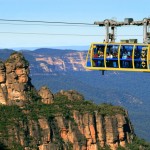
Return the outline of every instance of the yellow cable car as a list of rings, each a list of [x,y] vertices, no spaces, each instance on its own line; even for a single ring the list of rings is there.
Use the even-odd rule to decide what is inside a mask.
[[[145,18],[141,21],[134,21],[133,18],[125,18],[123,22],[120,22],[113,20],[106,19],[106,20],[99,22],[97,22],[93,23],[100,26],[105,26],[106,32],[105,41],[102,43],[92,43],[87,55],[86,62],[86,69],[93,70],[100,70],[104,73],[105,70],[119,71],[123,71],[144,72],[150,72],[150,32],[148,32],[148,25],[150,28],[150,18]],[[143,26],[143,43],[137,43],[137,39],[121,40],[120,43],[115,43],[115,28],[119,26],[124,26],[126,25],[132,25]],[[111,29],[111,32],[109,32],[109,29]]]
[[[103,71],[107,70],[117,71],[124,71],[143,72],[150,72],[150,44],[141,44],[131,41],[130,42],[125,40],[126,41],[122,41],[119,43],[106,43],[108,42],[100,43],[92,43],[87,55],[86,60],[86,66],[85,68],[89,70],[99,70]]]

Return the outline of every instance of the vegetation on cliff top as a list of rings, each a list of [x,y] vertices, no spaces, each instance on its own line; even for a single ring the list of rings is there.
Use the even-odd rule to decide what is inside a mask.
[[[36,118],[43,117],[43,116],[48,118],[49,117],[53,117],[56,115],[61,114],[64,116],[69,116],[71,117],[74,110],[78,111],[82,114],[87,113],[91,113],[91,114],[96,111],[101,115],[109,115],[124,114],[126,113],[124,109],[122,107],[118,106],[114,106],[110,104],[102,103],[104,104],[97,105],[94,103],[90,101],[82,100],[78,101],[74,101],[68,100],[67,96],[56,94],[54,99],[54,103],[53,103],[49,105],[41,103],[40,98],[40,97],[35,94],[33,90],[33,92],[29,92],[29,98],[30,100],[28,105],[27,103],[23,109],[25,110],[29,110],[30,113],[28,115],[34,116]]]

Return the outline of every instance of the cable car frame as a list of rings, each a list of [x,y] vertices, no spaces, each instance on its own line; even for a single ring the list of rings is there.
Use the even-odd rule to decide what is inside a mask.
[[[125,18],[124,22],[117,22],[113,20],[105,20],[102,22],[95,22],[95,24],[106,27],[106,37],[104,41],[105,42],[97,43],[92,43],[90,48],[88,51],[86,59],[86,64],[85,68],[89,70],[101,70],[104,75],[104,70],[109,71],[122,71],[143,72],[150,72],[150,34],[147,30],[147,26],[150,25],[150,19],[143,19],[143,21],[135,21],[134,22],[132,18]],[[143,43],[137,43],[137,39],[121,40],[120,43],[116,43],[115,40],[115,33],[114,31],[115,27],[119,26],[123,26],[124,25],[139,25],[137,26],[143,25]],[[111,33],[109,33],[109,27],[111,27]]]
[[[93,70],[102,70],[124,71],[144,72],[150,72],[150,44],[141,44],[133,43],[135,44],[127,43],[92,43],[87,55],[86,62],[86,69]],[[100,50],[100,54],[99,52]]]

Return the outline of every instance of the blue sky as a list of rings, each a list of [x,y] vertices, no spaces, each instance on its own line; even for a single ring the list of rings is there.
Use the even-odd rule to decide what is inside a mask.
[[[134,18],[134,20],[141,20],[146,17],[150,17],[150,1],[148,0],[136,1],[138,0],[127,0],[123,1],[117,0],[109,0],[105,1],[95,0],[20,0],[0,0],[0,19],[8,19],[35,20],[52,21],[73,22],[94,23],[94,21],[102,21],[105,19],[110,19],[115,18],[119,21],[123,21],[125,17],[126,18]],[[0,48],[21,47],[48,47],[63,46],[88,45],[92,42],[100,42],[104,40],[104,36],[65,36],[47,35],[15,34],[8,34],[0,33]],[[57,26],[35,25],[15,25],[5,24],[9,22],[4,22],[0,21],[0,32],[38,33],[59,34],[64,34],[101,35],[105,35],[105,27],[78,26],[80,27],[74,26]],[[143,31],[142,27],[128,27],[117,27],[117,35],[142,35]],[[117,42],[121,39],[132,38],[138,38],[139,41],[142,42],[142,36],[135,36],[131,37],[117,36]]]

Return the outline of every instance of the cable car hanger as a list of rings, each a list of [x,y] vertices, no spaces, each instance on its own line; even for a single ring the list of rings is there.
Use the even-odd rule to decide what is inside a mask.
[[[123,22],[119,22],[114,20],[111,20],[107,19],[101,22],[94,22],[95,25],[99,25],[101,27],[105,26],[106,33],[104,42],[98,43],[92,43],[87,55],[86,60],[86,64],[85,68],[89,70],[101,70],[103,75],[105,70],[118,71],[122,71],[143,72],[150,72],[150,32],[148,32],[148,28],[150,25],[150,18],[145,18],[141,21],[134,21],[133,18],[125,18]],[[124,26],[127,25],[132,25],[143,26],[143,43],[137,43],[137,39],[134,39],[122,40],[118,43],[115,42],[115,28],[118,27]],[[111,29],[111,32],[108,30]]]
[[[109,38],[111,41],[111,42],[115,42],[115,31],[114,33],[115,27],[119,27],[127,25],[132,25],[143,26],[143,43],[150,43],[150,32],[147,31],[148,24],[149,26],[150,24],[150,18],[145,18],[141,21],[134,21],[133,18],[126,18],[125,17],[124,22],[118,22],[114,20],[107,19],[101,22],[94,22],[95,25],[104,26],[105,26],[106,30],[106,36],[105,41],[108,42],[109,42]],[[113,32],[109,33],[109,27],[111,27],[111,31]]]

